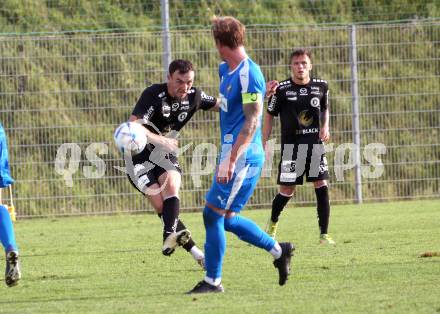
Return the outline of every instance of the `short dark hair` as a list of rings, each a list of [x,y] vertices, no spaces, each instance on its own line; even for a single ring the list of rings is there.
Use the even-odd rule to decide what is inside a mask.
[[[224,46],[234,49],[240,46],[244,45],[245,35],[245,27],[240,21],[233,17],[229,16],[223,17],[214,17],[212,20],[212,30],[213,36],[216,42]]]
[[[295,49],[290,55],[290,62],[292,61],[293,57],[296,57],[305,55],[309,57],[310,61],[312,61],[312,54],[310,50],[303,48],[298,48],[300,49]]]
[[[181,74],[184,74],[190,71],[194,71],[194,68],[191,62],[187,60],[180,59],[176,59],[171,62],[168,70],[170,75],[177,71]]]

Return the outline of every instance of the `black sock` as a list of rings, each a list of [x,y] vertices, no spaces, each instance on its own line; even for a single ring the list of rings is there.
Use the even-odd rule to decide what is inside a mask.
[[[195,246],[195,242],[194,242],[191,237],[188,242],[182,246],[187,252],[190,252],[193,247]],[[180,231],[188,228],[186,228],[186,227],[180,219],[179,218],[177,226],[176,231]]]
[[[177,197],[173,196],[163,201],[162,219],[164,226],[164,240],[168,234],[171,233],[175,232],[177,227],[178,222],[178,218],[180,205],[180,201]]]
[[[317,206],[318,222],[320,229],[321,234],[327,234],[328,230],[330,211],[328,188],[327,186],[323,186],[315,190],[317,201]]]
[[[190,252],[192,248],[196,245],[192,238],[190,238],[188,242],[184,245],[182,247],[188,252]],[[176,232],[186,229],[187,229],[186,227],[180,219],[179,218],[177,225]],[[160,213],[158,214],[157,214],[160,219],[162,218],[162,214]]]
[[[282,195],[278,193],[273,200],[272,204],[272,208],[271,217],[272,222],[278,222],[278,217],[279,219],[280,214],[290,199],[292,197],[289,197]]]

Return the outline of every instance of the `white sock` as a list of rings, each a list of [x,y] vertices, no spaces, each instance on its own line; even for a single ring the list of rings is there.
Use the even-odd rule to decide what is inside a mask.
[[[215,279],[205,276],[204,280],[209,284],[214,286],[218,286],[221,282],[221,278],[217,278]]]
[[[204,258],[204,254],[203,251],[200,250],[197,246],[193,246],[190,251],[192,255],[195,260],[199,260]]]
[[[270,252],[274,258],[275,259],[276,259],[280,258],[282,254],[282,250],[278,242],[277,243],[276,241],[274,246],[270,251]]]

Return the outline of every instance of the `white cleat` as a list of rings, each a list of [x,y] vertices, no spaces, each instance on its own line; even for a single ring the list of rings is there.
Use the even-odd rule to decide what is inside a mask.
[[[170,256],[175,250],[177,246],[181,246],[185,244],[189,241],[191,237],[191,233],[189,230],[185,229],[177,232],[170,233],[166,239],[164,240],[162,250],[163,255]]]

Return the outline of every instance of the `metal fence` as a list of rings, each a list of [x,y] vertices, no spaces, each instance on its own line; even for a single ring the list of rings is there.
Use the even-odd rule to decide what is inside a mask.
[[[162,34],[154,32],[67,34],[38,36],[0,36],[0,119],[9,137],[11,167],[16,183],[14,188],[15,204],[21,217],[151,211],[151,206],[130,185],[125,175],[116,168],[124,164],[112,141],[114,127],[127,119],[142,90],[150,84],[162,81]],[[313,75],[327,80],[330,86],[331,138],[328,155],[331,175],[331,199],[332,203],[357,201],[361,195],[364,201],[436,197],[440,195],[440,22],[432,21],[384,25],[315,27],[260,27],[247,29],[247,53],[260,64],[267,79],[284,79],[289,76],[288,57],[294,47],[307,47],[313,50]],[[213,147],[202,143],[218,145],[219,135],[218,117],[214,112],[199,112],[181,133],[179,146],[192,145],[179,159],[184,170],[181,193],[183,210],[201,209],[212,178],[212,169],[205,169],[209,160],[216,152],[206,149],[206,159],[196,159],[194,150]],[[195,85],[216,96],[218,85],[217,68],[219,60],[209,30],[171,31],[170,39],[173,58],[191,59],[197,68]],[[277,189],[276,183],[277,153],[271,166],[259,183],[251,201],[252,207],[268,207]],[[313,203],[315,198],[312,186],[306,185],[299,188],[294,202],[298,204]],[[358,131],[360,164],[356,165],[356,155],[349,150]],[[279,142],[279,127],[277,123],[272,136]],[[59,161],[66,160],[62,167],[56,168],[57,151]],[[358,104],[359,115],[353,115],[353,103]],[[373,142],[383,144],[386,152],[380,150],[383,145],[372,146]],[[357,117],[360,130],[353,130]],[[66,155],[61,154],[60,146],[65,147]]]

